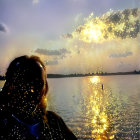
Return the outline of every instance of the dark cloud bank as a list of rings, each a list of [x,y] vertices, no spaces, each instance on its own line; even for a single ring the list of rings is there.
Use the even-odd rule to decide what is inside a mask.
[[[140,9],[138,8],[135,9],[127,9],[119,11],[110,11],[99,17],[90,19],[89,21],[92,21],[94,26],[95,25],[98,24],[100,21],[104,23],[106,25],[102,32],[104,35],[104,39],[106,40],[111,36],[115,36],[113,37],[122,39],[131,38],[136,38],[137,36],[140,32]],[[74,32],[74,33],[79,34],[86,28],[86,24],[84,25],[80,25]],[[73,34],[68,33],[62,36],[65,38],[73,38]],[[119,28],[120,25],[122,25],[123,23],[123,27]],[[118,28],[116,28],[117,26]]]
[[[110,57],[112,58],[125,57],[131,56],[133,53],[129,51],[128,52],[122,53],[114,53],[109,56]]]
[[[8,32],[8,29],[6,25],[2,23],[0,23],[0,32],[4,32],[4,33]]]
[[[61,55],[66,54],[71,52],[67,50],[68,49],[63,48],[59,50],[54,50],[40,49],[39,48],[35,50],[36,53],[44,55],[51,55],[49,56],[54,55]]]

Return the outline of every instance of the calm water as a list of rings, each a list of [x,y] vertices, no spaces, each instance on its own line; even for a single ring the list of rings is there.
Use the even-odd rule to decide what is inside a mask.
[[[71,129],[79,139],[91,140],[92,139],[102,140],[107,139],[132,140],[136,140],[140,139],[140,75],[131,75],[127,76],[106,76],[102,77],[100,76],[73,78],[48,79],[49,86],[48,101],[48,109],[56,112],[64,119],[66,123]],[[2,86],[2,83],[0,83],[0,86]]]

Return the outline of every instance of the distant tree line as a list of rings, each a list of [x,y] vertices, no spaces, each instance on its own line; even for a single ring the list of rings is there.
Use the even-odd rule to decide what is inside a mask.
[[[50,78],[57,78],[72,77],[82,77],[89,76],[93,76],[97,75],[97,76],[112,75],[123,75],[136,74],[140,74],[140,69],[139,71],[135,70],[131,72],[120,72],[114,73],[100,72],[93,73],[81,74],[76,74],[78,73],[72,74],[47,74],[47,77]],[[1,76],[0,74],[0,80],[5,80],[5,76]]]
[[[140,74],[140,69],[139,71],[135,70],[134,71],[135,74]]]

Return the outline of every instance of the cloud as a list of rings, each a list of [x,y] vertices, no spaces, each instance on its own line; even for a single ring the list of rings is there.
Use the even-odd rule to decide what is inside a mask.
[[[68,38],[72,39],[73,38],[72,34],[68,33],[61,36],[64,38]]]
[[[34,4],[38,4],[39,2],[39,0],[32,0],[33,5]]]
[[[135,66],[139,65],[140,55],[140,45],[139,22],[139,9],[128,9],[130,10],[116,11],[118,12],[110,11],[99,17],[95,18],[91,17],[87,19],[85,24],[82,24],[71,33],[66,35],[58,40],[53,40],[50,42],[43,38],[34,38],[31,42],[31,37],[26,36],[26,38],[22,36],[20,41],[18,41],[18,37],[13,37],[15,41],[11,40],[5,42],[7,42],[5,46],[1,46],[4,48],[7,46],[6,52],[2,51],[0,53],[1,62],[0,66],[5,67],[5,64],[14,56],[18,56],[22,54],[31,54],[40,56],[47,66],[47,73],[61,73],[65,74],[72,73],[89,73],[100,71],[109,72],[128,71],[132,71],[137,68]],[[125,37],[116,34],[117,31],[121,31]],[[132,30],[136,30],[136,34],[133,35]],[[39,46],[44,46],[44,49],[37,47]],[[131,33],[134,37],[129,37]],[[53,50],[51,49],[56,48]],[[64,49],[57,49],[62,48]]]
[[[1,23],[0,24],[0,32],[4,32],[7,33],[9,31],[7,26],[5,24]]]
[[[46,65],[57,65],[58,63],[58,61],[57,60],[51,60],[53,61],[48,61],[47,60]]]
[[[39,48],[35,50],[35,54],[36,53],[44,55],[52,56],[53,55],[59,55],[57,56],[62,55],[69,53],[71,52],[67,50],[68,49],[63,48],[59,50],[54,50],[40,49]]]
[[[72,32],[64,35],[61,41],[68,50],[70,50],[70,54],[66,53],[65,55],[65,59],[59,59],[63,55],[59,55],[52,57],[47,56],[47,59],[52,60],[59,60],[59,63],[57,65],[53,65],[53,70],[50,65],[47,70],[51,73],[90,73],[102,71],[105,72],[118,72],[133,71],[139,63],[140,57],[139,52],[140,54],[140,32],[139,28],[140,18],[140,9],[125,9],[127,10],[115,11],[110,11],[106,13],[99,17],[94,18],[92,14],[86,19],[84,24],[82,24]]]
[[[54,66],[53,70],[50,68],[49,70],[54,73],[90,73],[102,71],[105,72],[118,72],[133,71],[139,63],[140,57],[139,52],[140,54],[140,43],[139,45],[140,38],[140,34],[135,38],[128,38],[120,40],[121,39],[108,40],[101,42],[85,42],[77,38],[73,38],[69,40],[66,39],[68,44],[67,43],[67,48],[69,48],[71,52],[70,56],[67,54],[65,58],[59,62],[59,64]],[[122,61],[123,65],[119,63]],[[113,58],[117,58],[118,59],[113,59]]]
[[[51,50],[41,49],[37,48],[39,49],[35,50],[36,53],[46,55],[61,55],[61,53],[57,50]]]
[[[82,25],[78,26],[76,30],[71,34],[66,34],[66,37],[73,36],[71,37],[76,38],[84,42],[90,43],[93,42],[100,43],[105,41],[116,40],[116,39],[120,40],[128,38],[136,38],[140,32],[140,9],[136,8],[138,9],[127,9],[119,11],[110,11],[106,13],[99,17],[93,17],[93,13],[91,13],[87,19],[84,25]]]
[[[109,56],[109,57],[113,58],[122,57],[127,57],[132,55],[133,53],[129,51],[130,52],[120,53],[114,53]]]

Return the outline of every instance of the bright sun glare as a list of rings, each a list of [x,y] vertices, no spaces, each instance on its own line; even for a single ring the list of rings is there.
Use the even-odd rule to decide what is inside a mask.
[[[100,78],[97,76],[90,78],[90,80],[92,84],[96,84],[100,82]]]

